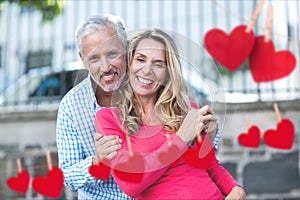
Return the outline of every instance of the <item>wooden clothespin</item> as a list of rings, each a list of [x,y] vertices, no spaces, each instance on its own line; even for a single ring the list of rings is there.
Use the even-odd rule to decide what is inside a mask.
[[[271,37],[272,22],[273,14],[273,8],[271,5],[269,6],[268,7],[266,22],[265,35],[265,41],[266,43],[270,41]]]
[[[130,137],[130,136],[127,132],[126,137],[126,139],[128,147],[128,149],[130,157],[134,156],[133,155],[132,147]]]
[[[171,146],[171,137],[169,132],[165,133],[165,134],[167,141],[167,142],[169,149]]]
[[[48,149],[46,152],[47,163],[49,172],[51,169],[52,171],[52,164],[51,155]]]
[[[21,160],[22,159],[18,158],[16,160],[17,163],[18,173],[21,173],[23,169],[22,168]]]
[[[254,12],[250,20],[246,29],[247,34],[248,33],[253,29],[257,18],[263,6],[264,2],[264,0],[260,0],[257,4]]]
[[[279,104],[275,103],[273,105],[276,115],[277,121],[280,122],[281,122],[281,118],[279,110],[278,105]]]
[[[248,130],[251,126],[251,122],[250,118],[248,114],[246,114],[245,118],[246,116],[246,121],[248,126]]]

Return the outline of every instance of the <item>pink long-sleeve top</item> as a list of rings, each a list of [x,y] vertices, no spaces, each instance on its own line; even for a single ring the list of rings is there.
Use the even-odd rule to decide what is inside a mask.
[[[123,140],[122,146],[117,155],[109,164],[113,170],[111,172],[115,180],[122,190],[129,196],[139,199],[224,199],[224,195],[228,195],[233,187],[239,185],[229,173],[226,169],[221,166],[215,157],[214,158],[211,167],[207,170],[193,167],[185,163],[181,156],[187,149],[186,145],[175,133],[171,135],[171,139],[167,143],[166,132],[161,125],[142,125],[141,129],[134,135],[130,135],[130,139],[132,150],[134,155],[139,155],[135,162],[127,162],[130,157],[128,151],[128,144],[126,141],[126,134],[122,126],[121,120],[119,117],[117,108],[104,108],[97,112],[95,119],[96,131],[106,135],[116,135]],[[167,157],[162,158],[164,153],[168,151],[170,142],[179,151],[169,152]],[[124,171],[129,174],[125,178],[120,175],[119,171]],[[131,181],[128,179],[138,179],[138,181]],[[127,163],[126,165],[119,163]]]

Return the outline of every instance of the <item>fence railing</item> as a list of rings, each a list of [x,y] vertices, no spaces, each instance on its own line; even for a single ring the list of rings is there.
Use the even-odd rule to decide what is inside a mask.
[[[247,24],[255,8],[257,1],[242,0],[238,1],[149,1],[73,1],[66,1],[63,14],[50,23],[42,23],[42,15],[33,9],[21,9],[17,4],[5,2],[2,5],[2,10],[0,14],[0,25],[2,32],[0,36],[0,103],[5,106],[8,98],[14,104],[27,101],[30,96],[43,82],[41,78],[32,79],[32,71],[42,71],[47,67],[49,77],[53,73],[67,69],[73,63],[78,63],[79,59],[76,50],[74,32],[78,23],[90,15],[102,13],[110,13],[118,15],[123,18],[129,32],[138,29],[150,27],[160,28],[171,31],[175,39],[183,38],[185,42],[180,48],[184,52],[184,57],[190,65],[185,65],[184,75],[197,92],[204,86],[204,91],[208,92],[210,100],[215,101],[235,102],[254,101],[271,101],[300,99],[300,73],[298,61],[296,68],[290,76],[277,81],[257,84],[253,80],[246,61],[241,68],[234,72],[230,72],[216,62],[212,58],[206,51],[203,44],[204,35],[213,28],[219,28],[228,33],[236,26],[242,24]],[[265,30],[266,9],[268,5],[273,5],[274,11],[272,37],[277,50],[290,50],[299,61],[299,17],[300,3],[296,1],[273,1],[266,2],[256,23],[255,30],[255,35],[263,35]],[[59,75],[60,87],[65,88],[69,86],[64,75]],[[15,85],[14,90],[20,90],[12,97],[7,96],[12,85]],[[58,101],[65,92],[61,89],[59,95]],[[23,82],[16,86],[22,80],[29,81],[27,85]],[[55,86],[55,80],[51,81],[50,85]],[[199,75],[191,79],[195,73]],[[54,93],[55,88],[48,92]]]

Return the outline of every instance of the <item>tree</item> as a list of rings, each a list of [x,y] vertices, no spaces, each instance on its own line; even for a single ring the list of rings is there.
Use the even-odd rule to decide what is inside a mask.
[[[0,10],[1,8],[2,3],[6,1],[12,3],[17,3],[19,6],[24,7],[33,8],[41,12],[42,14],[42,18],[44,22],[51,21],[56,17],[60,15],[63,11],[65,0],[2,0],[2,2],[0,2]]]

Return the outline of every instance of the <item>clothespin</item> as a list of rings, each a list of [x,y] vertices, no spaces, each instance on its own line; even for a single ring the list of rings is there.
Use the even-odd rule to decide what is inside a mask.
[[[21,160],[22,159],[18,158],[16,160],[17,163],[18,173],[21,173],[23,169],[22,168]]]
[[[166,133],[165,134],[165,135],[167,139],[168,146],[170,149],[171,145],[171,137],[169,132],[168,132]]]
[[[134,156],[133,155],[132,147],[130,138],[129,134],[126,134],[126,139],[128,147],[128,149],[130,157]]]
[[[273,8],[271,5],[269,6],[268,7],[266,22],[265,37],[265,41],[266,43],[270,41],[271,37],[272,20],[273,16]]]
[[[248,33],[253,29],[257,18],[263,6],[264,2],[264,0],[259,0],[257,4],[254,12],[250,20],[246,29],[247,34]]]
[[[46,153],[47,163],[49,172],[51,169],[52,171],[52,165],[51,156],[49,150],[47,150]]]
[[[279,110],[277,103],[274,103],[273,105],[276,115],[277,121],[280,122],[281,122],[281,118]]]
[[[248,126],[248,130],[251,126],[251,122],[250,118],[248,114],[246,114],[245,118],[246,116],[246,121]]]

